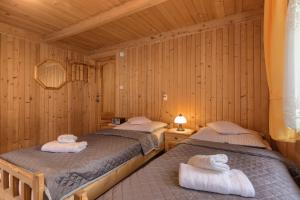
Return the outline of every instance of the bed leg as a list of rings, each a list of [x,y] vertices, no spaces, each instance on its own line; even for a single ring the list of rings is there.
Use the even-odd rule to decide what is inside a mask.
[[[43,200],[44,190],[44,174],[42,173],[35,173],[33,179],[33,195],[35,200]]]
[[[88,200],[87,192],[83,190],[82,191],[76,192],[74,195],[74,200]]]

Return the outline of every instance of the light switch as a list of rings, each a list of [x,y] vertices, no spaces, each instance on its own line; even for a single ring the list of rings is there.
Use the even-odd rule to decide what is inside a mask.
[[[120,52],[120,57],[124,57],[125,55],[123,51]]]
[[[122,86],[121,84],[119,87],[120,90],[123,90],[124,88],[123,84]]]
[[[168,95],[167,94],[163,94],[163,100],[166,101],[168,100]]]

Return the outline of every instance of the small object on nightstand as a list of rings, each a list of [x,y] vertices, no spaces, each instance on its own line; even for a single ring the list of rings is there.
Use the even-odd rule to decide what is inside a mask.
[[[112,124],[119,125],[125,122],[127,120],[125,118],[119,117],[116,117],[112,118]]]
[[[191,136],[195,131],[196,130],[188,129],[184,129],[184,131],[177,131],[177,128],[171,128],[173,129],[168,129],[165,133],[165,150],[167,151],[176,146],[176,144],[177,144],[183,140]]]

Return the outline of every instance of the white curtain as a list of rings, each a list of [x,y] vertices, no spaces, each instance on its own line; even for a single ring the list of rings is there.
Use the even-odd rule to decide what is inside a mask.
[[[286,53],[285,81],[284,94],[284,105],[285,121],[287,126],[298,131],[300,130],[300,0],[289,0],[287,19],[287,25],[286,42],[287,46]]]

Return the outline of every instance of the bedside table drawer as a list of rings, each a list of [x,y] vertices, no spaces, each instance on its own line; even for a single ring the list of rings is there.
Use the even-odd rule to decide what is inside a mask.
[[[165,150],[167,151],[173,148],[177,145],[177,142],[168,142],[166,143],[165,144]]]
[[[170,134],[166,134],[165,137],[165,147],[166,151],[167,151],[174,147],[180,142],[189,137],[189,135],[176,134],[172,133]]]
[[[166,141],[178,142],[183,140],[189,137],[188,135],[173,134],[167,134],[165,137]]]
[[[185,129],[185,131],[177,131],[176,128],[172,128],[174,129],[168,129],[165,133],[165,150],[167,151],[174,147],[179,143],[184,140],[190,137],[194,132],[194,130],[190,129]]]

